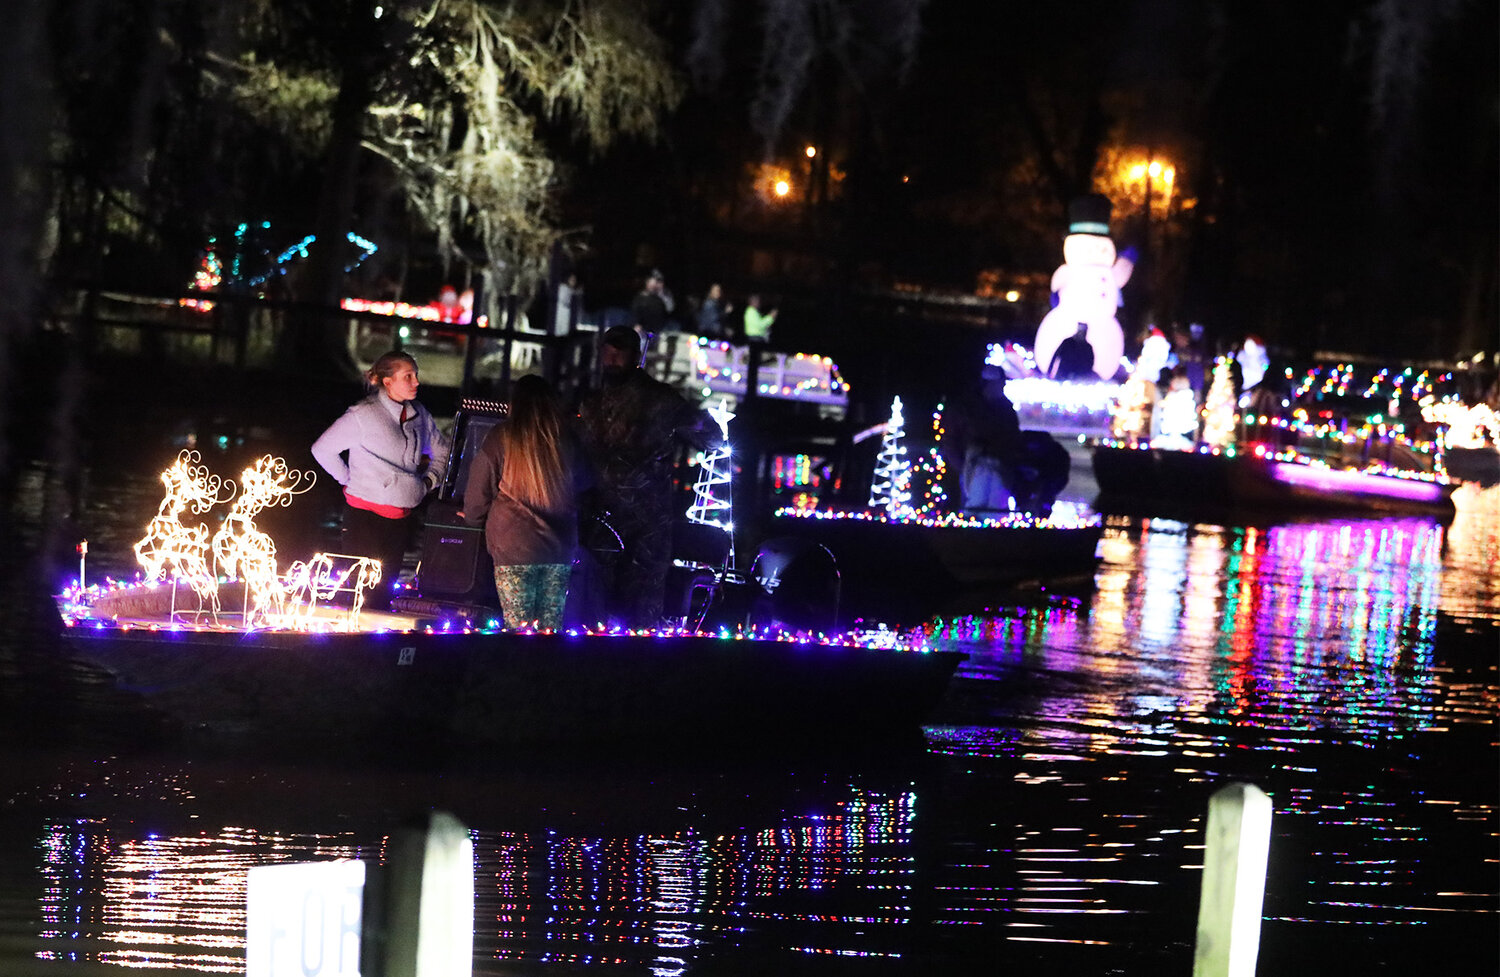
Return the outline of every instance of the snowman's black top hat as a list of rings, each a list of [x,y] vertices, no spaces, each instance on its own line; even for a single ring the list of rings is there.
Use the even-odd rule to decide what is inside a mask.
[[[1075,198],[1068,206],[1069,234],[1087,234],[1109,237],[1110,233],[1109,223],[1113,206],[1109,199],[1101,194],[1092,193]]]

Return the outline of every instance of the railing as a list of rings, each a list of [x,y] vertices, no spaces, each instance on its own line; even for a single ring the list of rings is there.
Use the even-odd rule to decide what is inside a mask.
[[[388,349],[409,349],[418,360],[424,383],[456,389],[463,397],[506,389],[514,375],[540,372],[565,392],[585,383],[593,365],[595,333],[586,326],[562,336],[530,328],[512,296],[502,305],[502,324],[437,322],[247,296],[196,291],[174,296],[145,296],[103,291],[83,291],[47,319],[44,329],[68,334],[78,342],[85,357],[153,357],[191,365],[220,366],[249,371],[278,369],[312,349],[348,361],[361,370]]]

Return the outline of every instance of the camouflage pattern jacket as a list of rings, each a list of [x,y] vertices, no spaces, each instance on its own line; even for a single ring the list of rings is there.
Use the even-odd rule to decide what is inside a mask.
[[[672,387],[636,369],[619,386],[604,385],[589,392],[581,401],[578,418],[583,445],[593,466],[600,503],[617,517],[633,522],[671,521],[671,476],[677,450],[681,445],[703,451],[719,442],[720,432],[708,412],[694,406]]]

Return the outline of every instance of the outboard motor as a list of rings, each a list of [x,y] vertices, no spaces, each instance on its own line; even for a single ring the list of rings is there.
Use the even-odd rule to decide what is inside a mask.
[[[779,627],[785,630],[830,633],[836,630],[840,595],[840,576],[834,556],[825,546],[810,540],[796,537],[778,537],[766,541],[760,548],[750,570],[752,596],[748,622],[758,627]]]

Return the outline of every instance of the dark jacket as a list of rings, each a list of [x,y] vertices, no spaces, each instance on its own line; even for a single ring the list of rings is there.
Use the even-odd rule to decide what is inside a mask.
[[[677,449],[684,445],[702,451],[718,443],[721,433],[708,412],[694,406],[672,387],[639,370],[632,370],[619,386],[604,385],[587,393],[581,403],[578,418],[581,437],[596,478],[600,504],[618,515],[629,513],[645,517],[670,517],[672,471]]]

